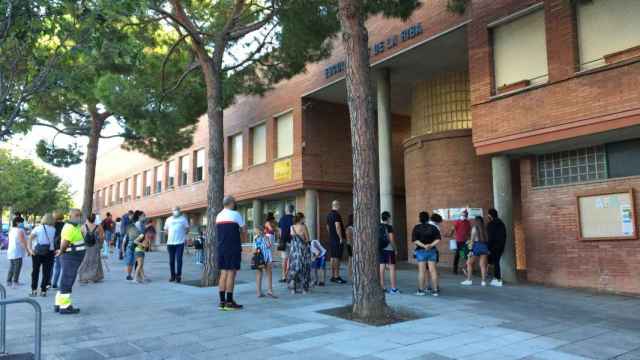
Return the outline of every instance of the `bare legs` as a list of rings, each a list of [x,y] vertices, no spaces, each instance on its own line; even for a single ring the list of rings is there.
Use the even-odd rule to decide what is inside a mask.
[[[419,269],[418,276],[418,290],[423,291],[425,290],[426,284],[426,275],[427,263],[425,262],[418,262],[418,271]]]
[[[381,286],[384,290],[385,287],[384,282],[385,267],[389,267],[390,277],[391,289],[397,289],[396,268],[395,264],[380,264],[379,271],[380,282]]]
[[[472,276],[473,268],[475,264],[477,259],[479,258],[479,262],[481,274],[482,282],[486,281],[487,270],[488,264],[488,259],[487,255],[482,255],[478,256],[471,256],[467,261],[467,280],[470,281]]]

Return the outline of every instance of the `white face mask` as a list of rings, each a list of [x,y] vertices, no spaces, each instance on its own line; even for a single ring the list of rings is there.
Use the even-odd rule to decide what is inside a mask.
[[[179,217],[180,213],[178,210],[174,210],[173,212],[173,216],[177,217],[178,215]]]

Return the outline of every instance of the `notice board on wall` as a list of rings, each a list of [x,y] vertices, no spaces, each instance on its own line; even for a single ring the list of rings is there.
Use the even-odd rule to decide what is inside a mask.
[[[632,190],[584,195],[579,195],[577,198],[579,226],[579,236],[581,240],[604,240],[627,239],[637,239],[637,229],[634,199]]]

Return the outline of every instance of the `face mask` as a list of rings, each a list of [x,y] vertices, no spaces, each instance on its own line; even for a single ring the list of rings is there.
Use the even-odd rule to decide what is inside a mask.
[[[71,218],[70,220],[69,218],[69,222],[76,225],[80,224],[81,220],[78,218]]]
[[[177,210],[175,210],[174,209],[173,214],[174,217],[178,217],[180,214],[181,213]]]

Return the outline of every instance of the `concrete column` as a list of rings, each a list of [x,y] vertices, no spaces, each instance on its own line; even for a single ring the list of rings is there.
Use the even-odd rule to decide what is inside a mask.
[[[253,222],[254,226],[259,225],[263,225],[263,204],[262,200],[258,199],[254,199],[253,202],[253,210],[252,208],[253,216]],[[253,229],[248,229],[249,231],[253,231]]]
[[[507,236],[504,252],[500,262],[501,266],[502,279],[507,282],[517,282],[515,244],[513,229],[513,206],[511,172],[510,159],[505,155],[499,155],[492,158],[492,170],[493,188],[494,204],[499,216],[505,224]]]
[[[318,193],[316,190],[308,189],[305,192],[305,208],[304,212],[305,216],[305,220],[309,233],[310,239],[318,239]]]
[[[388,69],[383,69],[378,73],[377,80],[377,110],[378,132],[379,165],[380,199],[380,212],[387,211],[391,213],[393,218],[394,202],[392,164],[392,131],[391,120],[390,97],[390,73]]]

